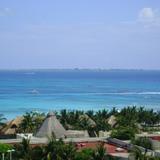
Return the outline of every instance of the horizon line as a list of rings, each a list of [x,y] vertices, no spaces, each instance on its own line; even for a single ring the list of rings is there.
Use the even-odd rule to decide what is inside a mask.
[[[8,68],[0,68],[0,71],[26,71],[24,70],[29,71],[33,70],[37,71],[50,70],[55,70],[59,71],[57,70],[62,71],[62,70],[75,71],[85,71],[83,70],[90,71],[109,71],[113,70],[114,72],[114,70],[121,71],[160,71],[160,69],[146,69],[138,68],[140,69],[136,68],[138,69],[134,68],[127,68],[129,69],[125,68],[19,68],[21,69],[15,68],[14,69]]]

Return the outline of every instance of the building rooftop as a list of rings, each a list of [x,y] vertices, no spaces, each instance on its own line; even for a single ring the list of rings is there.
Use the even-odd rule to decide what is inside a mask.
[[[118,153],[127,153],[129,152],[125,149],[118,147],[114,145],[109,144],[106,142],[105,141],[104,146],[105,148],[107,153],[109,154]],[[82,149],[89,148],[95,149],[98,145],[102,143],[103,142],[98,141],[100,142],[91,142],[85,141],[87,142],[82,142],[76,143],[77,148],[80,150]]]

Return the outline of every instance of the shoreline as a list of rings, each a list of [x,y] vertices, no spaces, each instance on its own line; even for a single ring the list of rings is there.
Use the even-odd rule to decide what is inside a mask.
[[[25,113],[30,112],[44,113],[46,114],[50,112],[51,111],[59,113],[63,110],[70,111],[68,112],[73,111],[84,111],[82,112],[93,111],[95,113],[99,111],[101,111],[105,110],[109,112],[113,109],[115,108],[119,113],[122,109],[129,107],[129,108],[134,107],[138,108],[137,109],[141,107],[145,109],[145,110],[149,110],[153,109],[154,112],[156,112],[160,111],[160,109],[157,105],[157,107],[145,106],[129,105],[122,107],[118,106],[112,107],[101,107],[97,108],[89,107],[91,108],[85,107],[84,107],[80,109],[80,107],[72,108],[67,107],[69,108],[62,107],[64,108],[57,109],[55,109],[59,107],[56,107],[48,109],[49,108],[45,109],[30,109],[22,111],[16,112],[17,111],[10,112],[8,111],[4,112],[0,111],[0,115],[1,113],[8,121],[20,116],[23,116]]]

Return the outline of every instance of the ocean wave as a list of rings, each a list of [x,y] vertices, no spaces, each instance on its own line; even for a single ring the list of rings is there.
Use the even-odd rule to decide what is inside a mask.
[[[160,92],[89,92],[85,93],[51,93],[47,95],[160,95]]]
[[[29,93],[34,94],[39,94],[39,91],[35,89],[31,90],[33,91],[29,91]]]
[[[147,95],[160,95],[160,92],[141,92],[137,94],[141,94],[144,95],[142,94]]]
[[[121,92],[120,93],[118,92],[118,93],[106,93],[106,94],[116,94],[116,95],[160,95],[160,92]],[[105,93],[104,93],[105,94]]]
[[[27,72],[23,74],[30,75],[34,75],[36,73],[34,72]]]
[[[82,96],[85,95],[83,96],[92,95],[94,96],[98,95],[96,96],[100,95],[98,96],[102,95],[100,96],[107,95],[120,95],[124,96],[122,95],[126,96],[129,95],[127,96],[132,95],[143,95],[145,96],[160,95],[160,92],[61,92],[63,93],[59,92],[60,93],[46,92],[47,91],[43,92],[44,91],[40,92],[38,90],[34,89],[33,90],[27,91],[27,96],[28,94],[33,95],[39,95],[43,97],[44,96],[76,96],[74,95],[78,96]],[[12,93],[0,93],[0,99],[6,99],[9,97],[4,97],[7,95]],[[19,94],[15,94],[18,96],[19,96]],[[25,94],[24,95],[25,97]]]

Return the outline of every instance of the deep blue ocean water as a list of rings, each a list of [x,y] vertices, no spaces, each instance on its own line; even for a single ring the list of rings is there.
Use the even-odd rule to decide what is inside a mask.
[[[87,110],[91,109],[96,110],[105,108],[110,109],[113,107],[120,109],[126,106],[130,106],[135,105],[140,106],[144,106],[147,108],[152,108],[158,110],[160,106],[160,71],[127,70],[80,70],[31,70],[9,71],[0,71],[0,112],[6,116],[4,117],[12,118],[25,112],[33,110],[38,111],[42,111],[46,112],[50,110],[60,110],[65,108],[68,109],[76,109]]]

